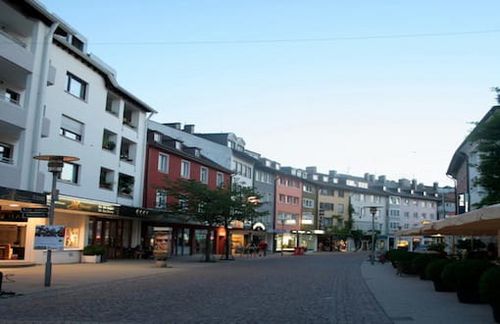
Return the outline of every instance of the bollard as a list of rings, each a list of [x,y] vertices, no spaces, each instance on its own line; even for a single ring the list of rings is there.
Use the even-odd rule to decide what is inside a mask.
[[[2,289],[3,277],[3,272],[0,272],[0,294],[2,293]]]

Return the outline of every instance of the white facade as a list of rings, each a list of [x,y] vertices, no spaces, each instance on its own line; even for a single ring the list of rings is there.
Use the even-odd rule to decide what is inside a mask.
[[[0,0],[0,159],[0,190],[4,196],[0,198],[0,245],[9,253],[1,255],[0,259],[20,259],[40,263],[45,260],[44,251],[33,249],[35,226],[48,223],[46,218],[23,218],[20,212],[23,207],[42,207],[38,193],[51,192],[52,174],[48,172],[47,163],[32,159],[38,155],[61,155],[79,157],[79,161],[65,167],[56,185],[61,195],[56,207],[54,224],[66,226],[65,249],[53,255],[54,263],[80,262],[81,249],[90,244],[106,245],[108,257],[120,257],[125,250],[140,243],[140,213],[135,214],[135,207],[142,207],[147,120],[155,111],[117,84],[114,71],[94,56],[86,52],[86,40],[68,25],[48,12],[35,1],[18,2],[14,7]],[[20,200],[5,198],[17,191]],[[134,207],[122,211],[122,206]]]

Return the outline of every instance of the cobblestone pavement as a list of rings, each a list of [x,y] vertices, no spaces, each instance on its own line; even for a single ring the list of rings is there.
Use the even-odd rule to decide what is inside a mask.
[[[156,323],[392,323],[371,293],[361,275],[360,265],[367,255],[359,254],[315,254],[299,257],[292,256],[248,259],[213,263],[187,268],[182,271],[168,271],[148,276],[60,289],[0,300],[0,323],[75,323],[79,322]]]

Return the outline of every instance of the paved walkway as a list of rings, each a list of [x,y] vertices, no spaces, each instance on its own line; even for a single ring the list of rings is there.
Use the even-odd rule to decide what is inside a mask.
[[[44,283],[45,265],[38,265],[30,267],[14,268],[2,268],[0,265],[0,270],[4,275],[4,280],[2,290],[25,295],[47,291],[53,291],[58,289],[98,284],[112,282],[119,284],[122,280],[126,279],[146,277],[161,274],[173,275],[191,268],[197,268],[209,266],[212,264],[201,262],[205,257],[201,255],[193,256],[173,257],[168,260],[168,268],[159,268],[154,266],[154,261],[150,260],[137,260],[133,259],[115,260],[97,264],[54,264],[52,268],[52,275],[51,288],[44,287]],[[235,260],[242,261],[252,261],[264,258],[255,257],[237,256]],[[233,262],[231,261],[220,261],[220,256],[213,256],[214,260],[218,262]],[[265,258],[279,257],[279,255],[272,255]]]
[[[1,269],[13,282],[5,282],[2,289],[24,294],[20,297],[0,299],[0,324],[8,321],[14,323],[57,323],[81,321],[99,322],[218,323],[373,323],[494,323],[489,305],[471,305],[458,303],[455,293],[436,293],[430,281],[423,281],[413,276],[398,277],[389,263],[371,265],[366,261],[367,254],[355,253],[346,254],[318,253],[301,257],[273,255],[262,258],[237,257],[237,261],[207,263],[199,262],[202,256],[173,258],[169,260],[169,268],[155,268],[152,261],[140,260],[124,260],[95,264],[54,265],[53,270],[53,287],[47,288],[43,287],[44,266],[25,268]],[[43,313],[51,315],[50,319],[41,317]]]
[[[452,323],[456,324],[463,323],[480,324],[494,323],[491,307],[488,305],[480,305],[459,303],[455,293],[435,292],[432,281],[424,281],[415,276],[397,276],[396,271],[389,262],[383,265],[378,263],[372,266],[369,262],[365,261],[361,266],[361,271],[364,279],[377,300],[394,323],[416,323],[420,324],[437,323]]]

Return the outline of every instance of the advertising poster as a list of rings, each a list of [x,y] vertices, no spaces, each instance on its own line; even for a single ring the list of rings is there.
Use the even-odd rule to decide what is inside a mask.
[[[65,231],[65,227],[60,225],[37,225],[35,230],[35,234],[34,249],[41,250],[51,249],[52,250],[63,250],[64,244]]]
[[[157,261],[162,261],[166,260],[169,253],[169,248],[171,236],[171,233],[168,231],[163,230],[159,231],[155,231],[154,234],[154,247],[153,252],[154,256]]]

